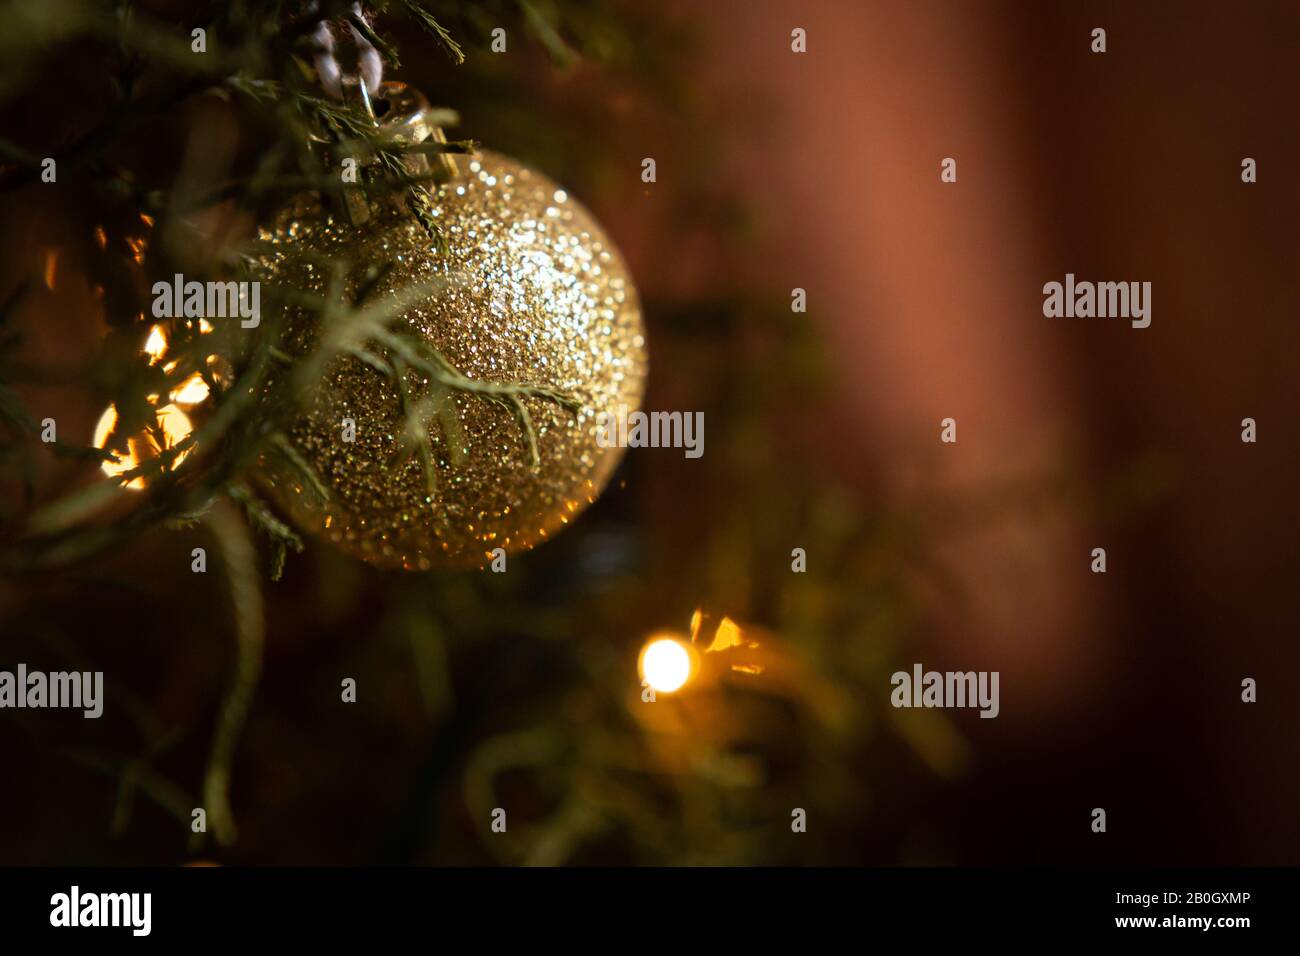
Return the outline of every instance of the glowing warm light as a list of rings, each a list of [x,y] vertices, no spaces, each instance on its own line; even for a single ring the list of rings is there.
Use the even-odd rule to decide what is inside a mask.
[[[166,338],[161,325],[155,325],[151,329],[143,348],[144,352],[149,355],[152,361],[157,361],[165,353],[167,346]]]
[[[59,253],[58,249],[51,249],[46,252],[43,276],[46,287],[50,290],[54,289],[56,284]]]
[[[757,645],[743,639],[741,630],[737,624],[728,617],[724,617],[715,632],[714,638],[706,649],[706,653],[720,652],[735,647],[752,647]]]
[[[762,651],[758,640],[729,617],[724,616],[709,638],[707,631],[711,625],[702,608],[697,608],[691,617],[689,641],[679,631],[667,630],[651,635],[641,651],[638,666],[642,680],[657,693],[673,693],[695,680],[698,690],[709,686],[728,673],[752,677],[764,674],[772,654]]]
[[[160,455],[163,449],[159,446],[153,431],[147,430],[128,439],[126,450],[116,452],[118,459],[114,461],[104,461],[101,466],[105,474],[115,477],[135,469],[144,462]],[[173,447],[188,436],[193,429],[188,416],[175,405],[168,405],[156,411],[157,426],[162,432],[164,447]],[[94,434],[94,446],[104,448],[117,422],[116,406],[110,405],[101,416],[96,426]],[[135,490],[142,490],[145,486],[144,477],[137,476],[126,482],[126,487]],[[171,460],[170,467],[174,468],[188,455],[188,448]]]
[[[139,434],[127,437],[124,445],[119,441],[113,451],[118,460],[102,462],[101,469],[107,476],[120,477],[182,442],[194,431],[191,420],[179,406],[193,407],[210,399],[210,388],[200,372],[194,372],[168,393],[169,404],[156,409],[154,426],[143,429]],[[167,352],[168,342],[163,326],[159,324],[151,327],[142,349],[152,365],[160,362]],[[118,421],[116,406],[110,405],[102,414],[95,427],[93,444],[101,449],[106,447]],[[220,380],[224,371],[217,355],[209,355],[206,362]],[[141,476],[136,476],[125,482],[125,487],[135,490],[144,489],[147,481]],[[167,468],[176,468],[185,458],[191,449],[185,448],[168,461]],[[212,325],[202,318],[199,323],[200,332],[212,332]],[[173,360],[162,365],[164,371],[171,372],[180,360]],[[146,398],[151,405],[159,401],[160,395],[150,394]],[[139,246],[131,244],[138,256],[143,254],[143,240]],[[102,229],[96,232],[102,245],[105,241]],[[151,225],[152,221],[142,214],[142,220]]]
[[[657,638],[648,642],[641,655],[640,668],[643,679],[657,692],[670,693],[679,689],[689,681],[693,667],[691,652],[687,645],[673,638]]]
[[[209,397],[209,388],[200,373],[196,372],[190,376],[179,386],[171,391],[170,398],[173,403],[184,405],[192,405],[201,403]]]
[[[104,411],[95,428],[93,443],[95,447],[102,449],[116,422],[117,416],[115,406],[110,405]]]
[[[703,654],[721,654],[729,660],[729,667],[732,672],[754,675],[763,673],[765,666],[748,658],[755,656],[747,653],[759,649],[759,642],[754,640],[737,624],[729,617],[724,616],[718,625],[711,639],[705,639],[702,629],[704,621],[702,609],[697,608],[691,619],[691,645],[702,650]]]

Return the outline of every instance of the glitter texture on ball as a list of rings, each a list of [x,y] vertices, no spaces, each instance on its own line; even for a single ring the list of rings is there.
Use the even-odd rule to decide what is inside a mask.
[[[428,424],[437,484],[431,496],[420,460],[404,445],[402,392],[392,378],[351,355],[334,358],[308,397],[305,413],[289,428],[290,441],[330,492],[326,502],[313,497],[299,473],[268,456],[260,469],[264,486],[293,522],[369,563],[408,570],[487,565],[497,547],[514,556],[548,539],[572,522],[601,493],[622,452],[597,441],[599,415],[640,406],[648,361],[638,296],[623,259],[592,215],[549,178],[506,157],[487,152],[456,159],[458,176],[433,190],[430,211],[449,248],[438,254],[427,232],[410,212],[387,207],[359,226],[330,215],[318,198],[305,196],[291,203],[261,237],[255,279],[320,295],[330,294],[330,261],[348,263],[342,294],[351,302],[375,265],[393,263],[365,300],[398,294],[413,283],[438,281],[438,289],[391,325],[428,343],[470,380],[541,386],[580,400],[577,412],[542,397],[523,398],[536,434],[540,465],[533,469],[526,434],[510,408],[468,391],[448,392],[453,415],[431,415]],[[292,308],[287,317],[286,351],[306,356],[322,334],[318,312]],[[409,386],[425,394],[427,382],[414,370],[407,370]],[[344,420],[355,423],[355,440],[344,441]]]

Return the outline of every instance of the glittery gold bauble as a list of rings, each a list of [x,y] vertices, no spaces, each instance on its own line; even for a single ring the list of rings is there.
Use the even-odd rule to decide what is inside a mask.
[[[393,322],[390,328],[428,343],[466,377],[480,382],[537,385],[576,397],[583,407],[575,412],[540,396],[522,399],[536,433],[540,465],[532,467],[527,434],[513,410],[469,391],[450,391],[452,416],[431,414],[427,423],[437,484],[430,494],[420,456],[403,443],[403,401],[396,381],[354,356],[336,357],[326,368],[302,416],[289,430],[290,441],[328,489],[327,501],[312,496],[300,473],[268,457],[262,468],[264,484],[297,525],[374,564],[415,570],[487,564],[498,547],[513,556],[557,534],[598,497],[622,452],[598,443],[599,415],[640,406],[647,363],[639,301],[625,263],[593,216],[549,178],[499,154],[456,157],[457,177],[431,191],[430,211],[449,248],[439,254],[426,231],[409,211],[385,205],[359,226],[328,214],[314,197],[295,200],[265,232],[258,272],[262,281],[331,296],[329,262],[348,263],[342,295],[350,301],[373,277],[375,266],[393,266],[365,296],[366,304],[397,296],[414,284],[437,281],[441,286]],[[321,335],[319,314],[302,309],[289,314],[287,350],[308,355]],[[407,370],[407,381],[415,391],[426,388],[425,376]],[[344,441],[345,419],[355,423],[355,440]]]

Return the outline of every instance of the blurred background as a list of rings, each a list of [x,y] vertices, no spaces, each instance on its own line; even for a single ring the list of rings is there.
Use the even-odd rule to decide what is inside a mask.
[[[460,134],[548,173],[589,206],[626,255],[644,303],[651,363],[645,408],[703,411],[707,453],[694,461],[671,449],[630,449],[606,492],[565,534],[510,563],[510,573],[397,574],[366,566],[315,539],[263,588],[265,663],[229,772],[234,842],[191,835],[222,697],[236,663],[235,613],[222,575],[190,573],[190,549],[213,544],[205,523],[144,525],[103,551],[0,580],[0,665],[104,670],[109,704],[98,722],[71,712],[0,711],[0,864],[687,864],[1292,863],[1300,859],[1296,577],[1299,569],[1296,245],[1300,13],[1294,4],[720,3],[426,3],[466,52],[457,67],[413,19],[379,11],[373,25],[402,55],[397,77],[461,114]],[[108,141],[77,139],[114,118],[114,72],[133,56],[76,23],[77,3],[59,0],[41,17],[9,9],[0,130],[11,162],[73,143],[96,158],[59,188],[9,180],[0,211],[0,296],[36,280],[6,316],[0,381],[34,416],[87,443],[112,386],[101,376],[125,263],[92,239],[110,209],[127,217],[152,190],[199,194],[258,159],[263,143],[235,97],[194,95],[146,114]],[[20,554],[26,516],[62,492],[101,480],[95,463],[54,456],[14,425],[6,433],[3,545]],[[653,635],[689,636],[698,611],[699,643],[734,621],[757,668],[729,669],[644,703],[637,657]],[[890,708],[890,673],[925,668],[1001,672],[1001,715]],[[1083,280],[1152,282],[1152,324],[1043,318],[1042,285],[1070,271]],[[136,3],[139,17],[185,34],[210,13],[203,5]],[[225,207],[202,223],[221,242],[250,233],[257,219]],[[101,195],[119,168],[133,173],[115,198]],[[958,420],[957,444],[939,443],[943,418]],[[1107,574],[1090,573],[1092,548],[1107,549]],[[490,832],[494,807],[508,807],[508,832]],[[1092,808],[1107,809],[1108,833],[1090,832]],[[1258,160],[1259,182],[1242,184],[1242,158]],[[1241,703],[1243,678],[1259,681],[1258,703]],[[1242,418],[1257,419],[1258,443],[1240,441]],[[489,52],[495,27],[507,29],[508,53]],[[943,158],[957,159],[957,183],[940,183]],[[807,833],[791,833],[791,809],[807,810]],[[339,702],[345,677],[358,681],[357,703]],[[1089,51],[1094,27],[1107,30],[1107,53]],[[806,29],[807,53],[791,52],[791,29]],[[642,158],[657,160],[657,182],[641,182]],[[806,289],[808,312],[791,312],[792,289]],[[791,549],[806,549],[807,572],[791,572]]]

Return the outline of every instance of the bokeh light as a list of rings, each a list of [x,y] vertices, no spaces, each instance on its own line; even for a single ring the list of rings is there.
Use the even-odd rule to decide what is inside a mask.
[[[684,642],[669,637],[651,638],[642,651],[640,663],[641,676],[657,692],[670,693],[678,690],[688,682],[694,669],[692,652]]]

